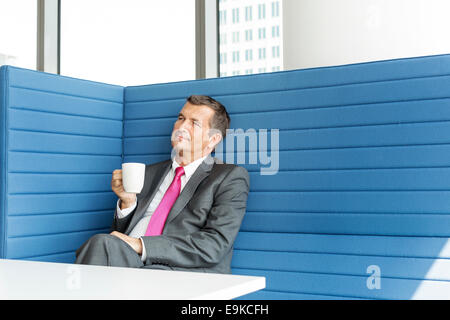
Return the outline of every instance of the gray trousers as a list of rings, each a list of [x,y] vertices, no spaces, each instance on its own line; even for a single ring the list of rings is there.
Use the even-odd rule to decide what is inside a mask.
[[[130,267],[138,268],[145,267],[144,263],[141,261],[141,257],[124,241],[110,234],[96,234],[86,241],[76,252],[76,264],[102,265],[103,266]]]
[[[96,234],[86,241],[76,252],[76,264],[83,264],[107,266],[139,268],[167,270],[182,271],[199,272],[209,272],[202,268],[189,268],[156,264],[146,264],[141,261],[141,257],[135,252],[133,248],[124,241],[110,234]]]

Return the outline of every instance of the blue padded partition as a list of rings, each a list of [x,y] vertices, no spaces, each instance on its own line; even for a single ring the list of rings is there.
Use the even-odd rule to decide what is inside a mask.
[[[170,157],[170,135],[174,121],[187,96],[194,94],[208,94],[224,103],[230,113],[232,133],[223,145],[224,154],[218,153],[225,161],[241,164],[249,170],[251,183],[246,216],[236,240],[232,268],[234,274],[266,276],[267,288],[241,298],[245,299],[383,299],[450,298],[450,54],[332,67],[124,88],[8,67],[0,68],[1,143],[0,258],[32,259],[67,262],[73,261],[75,249],[92,234],[109,230],[116,199],[110,188],[111,173],[123,161],[153,163]],[[245,150],[230,149],[245,135]]]
[[[231,115],[231,129],[242,129],[247,138],[244,167],[250,172],[251,185],[246,216],[235,244],[232,268],[234,274],[259,275],[267,277],[267,289],[242,297],[246,299],[401,299],[439,297],[450,298],[450,215],[450,56],[444,55],[332,67],[125,88],[124,139],[124,160],[150,163],[169,158],[170,152],[170,134],[173,123],[187,96],[194,94],[210,95],[223,103]],[[279,129],[279,166],[272,170],[273,175],[262,175],[263,159],[265,148],[250,143],[251,131],[257,132],[258,139],[268,142],[268,155],[275,154],[271,139],[277,133],[271,129]],[[224,146],[225,152],[234,163],[238,163],[237,153]],[[267,138],[260,135],[260,129],[268,129]],[[256,157],[258,163],[250,163],[251,156]]]
[[[115,198],[110,185],[112,171],[120,167],[122,160],[122,149],[123,87],[114,86],[10,67],[0,67],[1,110],[1,171],[0,258],[7,258],[67,262],[74,262],[74,251],[93,234],[109,230],[115,206]]]

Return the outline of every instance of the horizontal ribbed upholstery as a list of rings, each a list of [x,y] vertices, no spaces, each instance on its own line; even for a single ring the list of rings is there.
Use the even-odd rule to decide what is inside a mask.
[[[11,67],[1,67],[2,131],[1,161],[2,171],[1,257],[6,258],[66,262],[74,262],[74,251],[93,234],[108,231],[114,211],[115,196],[110,188],[111,172],[120,167],[122,160],[123,87],[119,87]]]
[[[236,242],[232,266],[233,273],[266,276],[267,289],[243,297],[243,299],[403,299],[427,297],[450,297],[450,247],[448,243],[450,232],[450,146],[450,56],[435,56],[256,75],[192,81],[125,88],[124,160],[150,163],[167,158],[170,153],[170,133],[178,112],[189,94],[207,94],[221,101],[230,113],[232,129],[254,130],[267,129],[268,156],[271,154],[271,129],[279,129],[279,166],[275,175],[261,175],[261,168],[271,166],[262,164],[259,151],[265,150],[247,140],[244,165],[250,173],[250,191],[246,215]],[[377,265],[381,272],[381,289],[369,289],[367,267]],[[238,164],[237,152],[228,152],[224,142],[225,157]],[[249,163],[252,156],[258,159],[257,163]]]
[[[231,115],[231,129],[242,129],[246,138],[245,150],[231,149],[227,142],[239,140],[232,133],[223,144],[223,160],[244,166],[250,173],[250,191],[246,214],[235,244],[232,268],[234,274],[266,276],[266,289],[247,295],[241,299],[382,299],[449,298],[450,291],[450,54],[331,67],[123,88],[12,68],[1,68],[2,152],[1,257],[69,261],[78,245],[90,235],[109,228],[116,200],[110,189],[110,174],[122,161],[152,163],[170,158],[170,135],[174,121],[187,96],[194,94],[210,95],[223,103]],[[370,288],[371,268],[379,267],[381,288]],[[251,143],[252,134],[257,136],[258,143]]]

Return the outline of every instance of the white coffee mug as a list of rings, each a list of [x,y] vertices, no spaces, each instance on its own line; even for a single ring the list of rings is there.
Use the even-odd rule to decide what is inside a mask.
[[[144,184],[145,173],[145,169],[146,165],[142,163],[122,163],[122,180],[125,192],[132,193],[136,193],[136,194],[141,192]]]

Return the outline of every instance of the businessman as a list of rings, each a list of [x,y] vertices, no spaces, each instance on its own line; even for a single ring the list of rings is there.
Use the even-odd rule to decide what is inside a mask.
[[[231,273],[230,267],[233,250],[233,245],[245,213],[249,187],[249,174],[244,168],[233,164],[226,164],[210,155],[215,147],[225,136],[230,123],[230,118],[224,106],[219,102],[207,96],[190,96],[182,108],[174,124],[171,137],[172,151],[171,159],[146,166],[144,186],[140,194],[126,193],[122,185],[122,170],[113,170],[111,186],[118,199],[116,211],[110,234],[97,234],[84,243],[76,252],[76,263],[113,266],[221,273]]]

